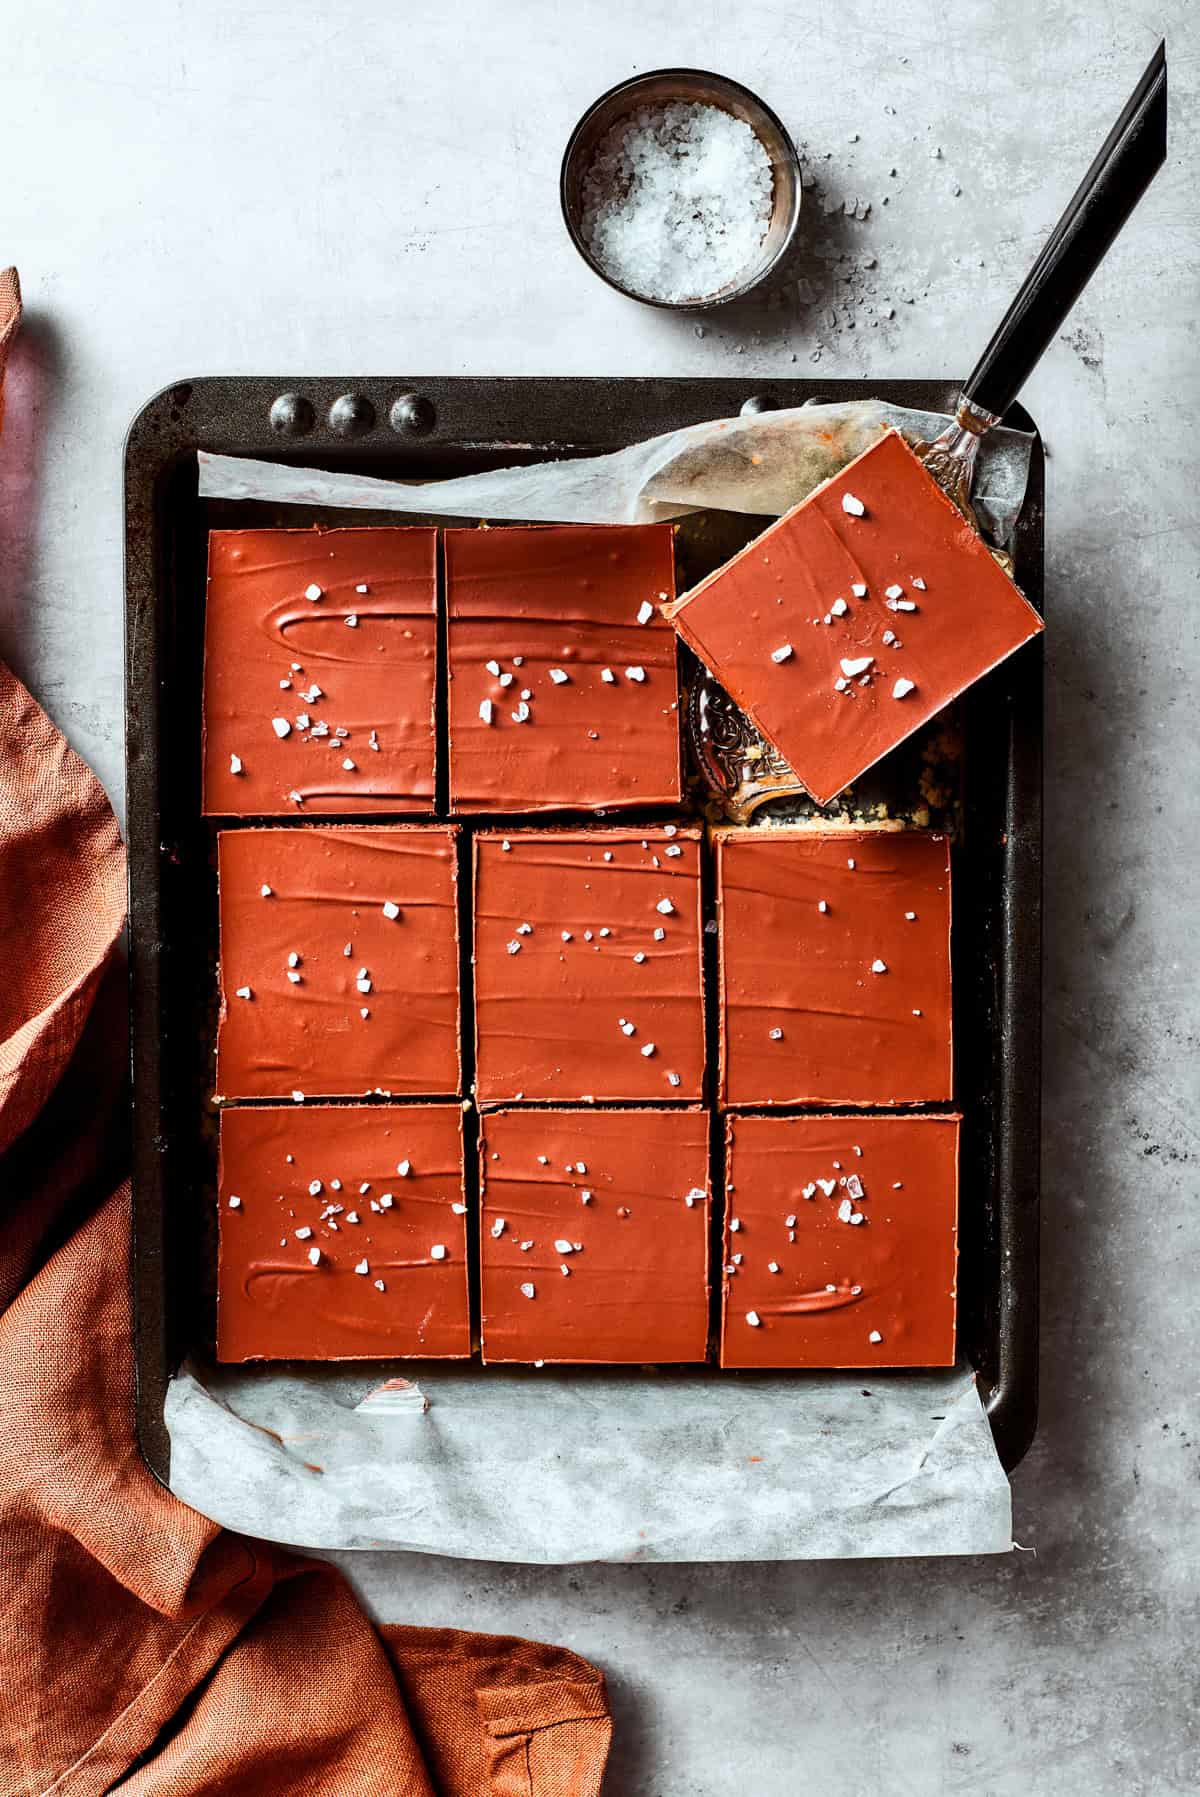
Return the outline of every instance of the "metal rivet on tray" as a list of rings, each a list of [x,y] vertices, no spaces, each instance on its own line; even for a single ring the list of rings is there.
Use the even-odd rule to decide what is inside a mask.
[[[294,436],[302,435],[312,430],[315,423],[315,412],[310,402],[298,393],[285,393],[276,397],[270,408],[269,419],[272,429],[279,434]]]
[[[398,397],[393,403],[390,410],[390,422],[393,430],[401,434],[424,434],[433,429],[436,422],[436,411],[431,401],[421,394],[407,393]]]
[[[363,435],[372,429],[376,420],[375,408],[364,395],[350,393],[340,396],[330,407],[328,421],[332,429],[340,435],[350,437]]]
[[[768,395],[751,395],[740,408],[741,415],[752,415],[778,409],[778,402]]]

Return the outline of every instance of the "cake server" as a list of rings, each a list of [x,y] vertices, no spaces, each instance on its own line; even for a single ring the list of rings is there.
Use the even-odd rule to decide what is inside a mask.
[[[951,424],[932,442],[915,446],[932,476],[979,530],[969,498],[980,439],[1003,418],[1166,157],[1167,95],[1165,40],[1158,47],[1117,120],[1021,286],[960,393]]]

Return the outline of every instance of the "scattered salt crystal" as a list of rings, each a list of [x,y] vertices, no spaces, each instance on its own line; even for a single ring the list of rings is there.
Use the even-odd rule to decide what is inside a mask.
[[[447,1255],[447,1249],[445,1245],[440,1243],[436,1243],[430,1247],[430,1258],[436,1261],[444,1260]]]
[[[736,1233],[740,1231],[741,1227],[740,1219],[736,1217],[731,1217],[729,1224],[730,1233]]]
[[[358,624],[358,617],[354,614],[350,614],[345,617],[344,622],[347,627],[356,628]]]
[[[829,908],[826,900],[819,901],[817,906],[819,913],[824,914],[828,913]]]
[[[782,1040],[783,1036],[783,1030],[777,1027],[771,1029],[769,1032],[770,1039],[775,1041]]]
[[[493,1238],[497,1239],[502,1236],[506,1227],[506,1220],[502,1217],[497,1217],[493,1223],[490,1232]]]
[[[549,678],[554,684],[559,685],[568,683],[569,679],[569,675],[563,670],[559,668],[550,668],[548,671]]]
[[[640,1051],[643,1057],[650,1058],[656,1053],[656,1045],[652,1042],[644,1045]]]
[[[390,920],[394,920],[398,918],[400,914],[400,906],[393,901],[388,900],[383,903],[382,907],[383,915]]]
[[[230,1195],[228,1199],[228,1208],[235,1210],[240,1208],[242,1201],[239,1195]]]
[[[525,1282],[520,1285],[520,1291],[523,1296],[528,1299],[533,1299],[535,1296],[535,1285],[531,1282]]]
[[[654,614],[654,608],[652,603],[648,601],[643,601],[639,608],[637,615],[637,624],[644,625],[650,621]]]
[[[361,1276],[368,1276],[370,1271],[369,1263],[365,1258],[355,1265],[354,1269],[355,1273]]]
[[[656,910],[663,915],[669,915],[674,913],[675,908],[672,902],[669,898],[664,898],[656,903]]]
[[[498,684],[503,688],[508,688],[513,683],[513,676],[510,672],[501,673],[498,679]]]
[[[626,678],[636,683],[644,682],[646,677],[644,668],[640,665],[636,665],[625,668]]]
[[[645,962],[647,958],[645,952],[639,951],[634,954],[632,958],[635,964],[641,964]]]
[[[291,732],[292,727],[290,723],[287,719],[280,717],[276,717],[272,719],[272,726],[275,733],[280,739],[286,738]]]
[[[655,941],[661,941],[665,940],[666,932],[664,928],[660,927],[656,927],[653,933],[653,937]]]
[[[486,698],[480,702],[479,709],[479,716],[482,722],[486,725],[491,725],[493,718],[493,702]]]
[[[634,1035],[636,1031],[636,1026],[627,1020],[620,1020],[619,1026],[623,1034],[628,1037]]]
[[[610,668],[606,667],[601,670],[601,680],[606,683],[615,683],[616,676]]]
[[[751,1326],[756,1328],[761,1326],[761,1321],[756,1311],[751,1310],[746,1312],[746,1322]]]
[[[854,596],[861,599],[866,597],[867,591],[867,584],[860,582],[856,582],[851,584],[851,590]]]
[[[865,507],[862,501],[851,493],[847,492],[842,495],[842,509],[846,514],[857,517],[865,516]]]
[[[678,1087],[681,1083],[681,1077],[679,1073],[672,1071],[667,1073],[667,1079],[669,1084],[673,1087]]]
[[[871,972],[878,974],[882,974],[888,971],[887,965],[882,959],[876,958],[871,965]]]
[[[768,1264],[768,1271],[774,1274],[778,1274],[780,1270],[778,1263],[774,1261],[770,1261]]]
[[[252,989],[247,986],[243,986],[236,989],[236,996],[244,1000],[251,1000],[253,996]]]
[[[407,1178],[411,1172],[411,1163],[407,1158],[397,1164],[396,1171],[399,1176]]]
[[[265,898],[273,896],[273,889],[267,884],[260,885],[260,896]]]
[[[838,596],[832,603],[830,609],[831,615],[840,617],[846,614],[848,608],[844,599]]]
[[[893,584],[885,589],[885,598],[895,600],[903,598],[903,588],[898,584]]]
[[[863,657],[853,658],[841,658],[840,665],[843,675],[849,679],[865,673],[873,664],[874,656],[868,655]]]
[[[839,1221],[845,1223],[849,1222],[853,1209],[851,1202],[847,1197],[839,1203],[837,1214]]]
[[[868,1340],[874,1344],[878,1344],[882,1342],[883,1338],[880,1332],[876,1330],[872,1330],[869,1334]]]
[[[520,952],[522,946],[519,940],[513,939],[507,943],[506,947],[509,955],[515,955]]]
[[[770,657],[773,663],[781,664],[790,659],[794,651],[790,642],[781,645],[772,651]]]
[[[911,582],[912,586],[916,589],[922,591],[926,591],[926,584],[922,578],[918,577],[912,577]]]
[[[526,702],[522,700],[511,714],[513,721],[517,723],[522,723],[527,722],[531,714],[529,705]]]
[[[307,599],[313,602],[320,600],[323,596],[323,590],[317,583],[313,583],[306,587],[304,595]]]
[[[386,1292],[386,1287],[385,1282],[381,1279],[377,1279],[373,1282],[376,1289],[381,1292]]]
[[[915,682],[905,677],[900,677],[895,682],[892,689],[894,698],[902,699],[915,690]]]

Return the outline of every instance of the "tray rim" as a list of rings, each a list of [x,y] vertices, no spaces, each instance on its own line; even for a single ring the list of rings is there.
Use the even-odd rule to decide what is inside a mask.
[[[161,597],[162,489],[167,476],[200,447],[284,462],[391,461],[437,453],[601,452],[685,422],[826,400],[872,397],[943,412],[952,409],[958,383],[938,377],[875,380],[762,374],[741,376],[291,376],[207,375],[165,384],[138,410],[128,428],[123,451],[125,685],[132,1123],[132,1241],[129,1268],[134,1332],[136,1427],[141,1456],[161,1484],[169,1481],[170,1447],[162,1407],[172,1369],[168,1335],[163,1093],[159,1057],[162,844],[155,807],[159,757],[153,729],[165,694],[154,623]],[[1011,849],[1001,905],[1005,941],[999,1009],[1020,1021],[1022,1042],[1002,1041],[997,1059],[998,1115],[1023,1125],[997,1130],[997,1254],[1000,1267],[1018,1270],[998,1280],[999,1373],[985,1404],[1001,1463],[1010,1474],[1035,1438],[1038,1406],[1043,778],[1043,642],[1040,636],[1006,663],[1012,692],[1005,755],[1006,824]],[[1018,404],[1005,422],[1034,436],[1031,490],[1021,525],[1026,555],[1035,555],[1038,588],[1044,567],[1044,474],[1041,441],[1034,419]],[[482,396],[499,416],[526,417],[531,400],[549,417],[589,420],[583,431],[463,434],[463,407],[479,409]],[[275,396],[298,391],[310,398],[317,422],[302,437],[286,438],[273,431],[268,412]],[[347,392],[367,395],[376,424],[355,441],[328,425],[329,406]],[[387,427],[392,405],[416,393],[435,396],[433,422],[410,436]],[[634,429],[619,428],[632,400],[640,413]],[[670,409],[673,417],[653,423],[645,414]]]

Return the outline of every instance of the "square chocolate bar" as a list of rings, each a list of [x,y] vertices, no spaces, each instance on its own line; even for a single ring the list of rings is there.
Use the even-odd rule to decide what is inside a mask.
[[[1043,628],[1042,620],[896,430],[890,432],[667,610],[681,635],[819,802],[825,805],[873,764]]]
[[[512,812],[676,804],[682,798],[676,638],[658,608],[674,595],[672,526],[570,526],[450,530],[445,533],[449,660],[451,806],[456,813]]]
[[[476,1096],[481,1105],[516,1100],[695,1099],[702,1096],[705,1052],[702,992],[699,829],[669,825],[650,828],[491,832],[475,837],[474,852]]]
[[[461,1112],[459,1105],[402,1106],[260,1107],[224,1110],[221,1117],[219,1193],[218,1359],[223,1362],[287,1359],[320,1360],[385,1357],[464,1357],[471,1354]]]
[[[230,816],[431,811],[435,800],[436,532],[430,528],[375,528],[215,531],[210,534],[204,685],[204,812]]]
[[[216,1077],[217,1091],[225,1098],[363,1095],[374,1092],[413,1096],[455,1095],[461,1090],[455,828],[446,826],[307,826],[221,831],[218,838],[221,996]]]
[[[877,1106],[948,1101],[953,1091],[950,931],[950,846],[945,835],[913,830],[759,827],[725,831],[717,839],[720,988],[721,1100],[727,1106],[819,1104]]]
[[[693,1108],[666,1111],[518,1110],[492,1112],[483,1117],[480,1152],[481,1177],[482,1341],[485,1362],[678,1363],[704,1360],[708,1327],[708,1118]]]
[[[946,1366],[955,1358],[957,1237],[958,1117],[929,1115],[816,1117],[730,1116],[726,1121],[726,1187],[721,1364],[729,1368],[804,1368]]]

